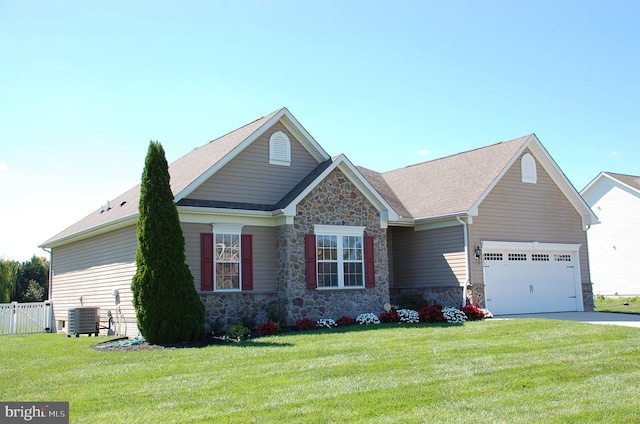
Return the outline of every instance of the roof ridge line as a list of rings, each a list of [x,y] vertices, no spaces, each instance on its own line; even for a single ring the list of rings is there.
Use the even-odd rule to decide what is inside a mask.
[[[255,123],[268,117],[272,117],[273,116],[285,108],[281,108],[279,109],[245,124],[218,137],[201,146],[194,148],[194,150],[214,142],[227,136],[231,134],[239,131],[246,127]]]
[[[382,174],[393,172],[402,169],[406,169],[412,167],[434,162],[437,161],[446,159],[468,153],[492,147],[499,145],[517,141],[517,140],[526,139],[535,133],[530,133],[530,134],[516,138],[508,140],[502,141],[488,145],[478,147],[467,150],[460,152],[455,153],[445,156],[424,161],[398,168],[388,171],[381,173]]]

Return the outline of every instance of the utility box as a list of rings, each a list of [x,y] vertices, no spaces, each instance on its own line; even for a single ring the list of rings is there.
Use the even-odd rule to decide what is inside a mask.
[[[77,337],[81,334],[85,334],[98,336],[99,330],[99,325],[100,307],[76,307],[68,310],[67,332],[67,336],[75,335]]]

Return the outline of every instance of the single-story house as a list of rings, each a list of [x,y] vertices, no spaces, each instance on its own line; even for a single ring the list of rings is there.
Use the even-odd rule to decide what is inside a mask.
[[[186,260],[194,276],[197,291],[206,307],[208,323],[232,324],[245,314],[277,301],[283,307],[287,325],[302,317],[335,319],[370,312],[381,313],[384,304],[416,295],[429,304],[456,306],[471,302],[499,314],[589,310],[593,307],[587,248],[586,229],[598,220],[534,134],[396,170],[380,173],[353,165],[345,155],[330,156],[285,107],[199,147],[169,165],[171,183],[185,239]],[[135,271],[136,231],[139,184],[42,244],[52,250],[52,298],[57,329],[65,330],[68,309],[80,306],[101,306],[102,325],[119,334],[137,334],[130,284]]]
[[[598,217],[601,224],[591,229],[588,233],[589,257],[591,268],[594,294],[609,296],[640,296],[640,262],[637,257],[640,250],[640,232],[632,218],[640,215],[640,176],[628,175],[609,172],[600,172],[581,192],[584,199]]]

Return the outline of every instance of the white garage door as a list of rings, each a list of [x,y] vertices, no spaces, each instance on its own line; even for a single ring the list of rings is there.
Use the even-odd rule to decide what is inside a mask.
[[[579,245],[571,245],[542,243],[484,242],[482,250],[486,307],[494,314],[512,314],[578,311],[583,311],[578,254]]]

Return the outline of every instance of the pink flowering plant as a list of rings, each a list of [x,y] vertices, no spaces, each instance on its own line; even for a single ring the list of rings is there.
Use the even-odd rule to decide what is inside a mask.
[[[435,323],[444,322],[445,318],[443,314],[442,307],[438,305],[431,306],[427,306],[422,308],[418,311],[421,322]]]
[[[400,317],[396,311],[392,310],[390,310],[390,311],[382,313],[379,318],[380,322],[383,323],[396,323],[400,322]]]
[[[274,322],[270,321],[262,324],[258,325],[257,329],[260,336],[266,336],[273,335],[277,334],[280,330],[280,325]]]
[[[474,305],[470,304],[467,305],[461,308],[461,310],[466,316],[468,321],[472,321],[481,320],[485,318],[485,314],[481,309]]]
[[[347,316],[341,316],[336,322],[336,324],[340,327],[355,325],[356,323],[355,319],[352,318]]]
[[[317,321],[307,317],[304,318],[296,320],[296,324],[297,328],[301,331],[312,330],[317,328]]]

